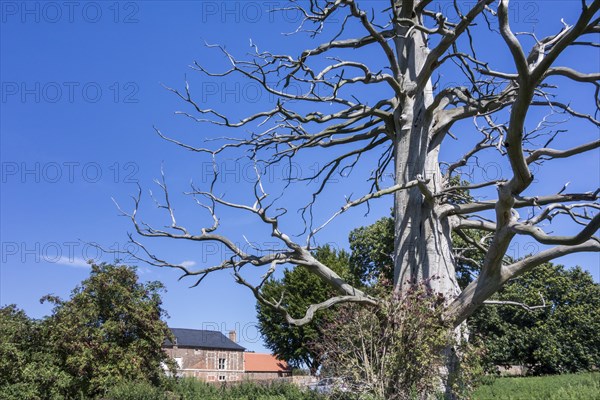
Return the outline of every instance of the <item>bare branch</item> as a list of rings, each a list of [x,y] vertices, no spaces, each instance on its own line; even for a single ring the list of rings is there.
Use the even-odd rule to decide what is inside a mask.
[[[521,208],[529,206],[534,206],[545,205],[555,203],[579,201],[594,201],[599,198],[597,193],[587,192],[589,193],[560,194],[536,197],[525,197],[516,199],[513,206],[515,208]],[[465,204],[457,204],[445,206],[445,211],[447,215],[466,214],[494,209],[496,205],[496,201],[492,200],[490,201],[484,201]]]
[[[509,301],[486,300],[483,304],[486,305],[498,305],[505,306],[503,305],[517,306],[523,308],[528,311],[531,311],[548,307],[544,298],[540,293],[540,297],[542,301],[542,304],[533,306],[531,306],[521,302]]]
[[[538,253],[524,258],[512,264],[503,267],[500,275],[493,279],[489,277],[481,275],[464,289],[463,291],[448,307],[445,314],[447,319],[453,321],[454,326],[458,326],[469,316],[507,281],[520,275],[530,270],[539,265],[565,255],[581,252],[600,252],[600,242],[592,239],[578,245],[571,246],[561,245],[544,250]]]
[[[531,236],[539,242],[543,244],[552,244],[575,245],[581,244],[591,238],[594,233],[600,228],[600,212],[590,221],[590,223],[576,235],[572,236],[552,236],[545,233],[541,228],[519,223],[510,225],[510,228],[515,232],[519,234]],[[592,238],[594,239],[600,243],[600,239],[596,238]]]
[[[534,151],[528,156],[526,160],[529,165],[534,162],[543,157],[547,159],[551,159],[564,158],[568,157],[598,148],[600,147],[600,140],[596,140],[567,150],[559,150],[548,148],[544,148],[538,149]]]

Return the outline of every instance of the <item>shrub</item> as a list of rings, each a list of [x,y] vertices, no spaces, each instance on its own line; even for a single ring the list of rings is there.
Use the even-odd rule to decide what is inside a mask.
[[[182,378],[164,381],[164,386],[156,386],[146,381],[123,381],[111,387],[102,395],[94,397],[98,400],[326,400],[326,396],[301,388],[286,382],[244,382],[215,385],[200,381],[193,378]],[[81,394],[77,396],[55,396],[48,393],[44,396],[37,393],[37,387],[25,384],[1,387],[0,394],[1,400],[42,399],[62,400],[69,399],[88,399],[91,397]]]
[[[109,389],[106,394],[101,398],[104,400],[167,400],[164,389],[156,387],[147,382],[123,382]]]
[[[445,300],[442,296],[431,292],[425,284],[415,285],[403,295],[397,294],[382,296],[377,307],[367,307],[348,304],[341,307],[337,319],[323,328],[325,335],[319,343],[314,343],[325,356],[323,362],[323,371],[326,375],[343,378],[340,384],[341,392],[350,390],[360,398],[395,400],[413,399],[440,392],[443,386],[442,379],[447,379],[455,395],[467,396],[477,375],[477,358],[473,347],[457,339],[458,333],[441,320]],[[457,354],[461,359],[461,363],[455,362]],[[454,364],[451,372],[445,367]],[[340,394],[340,398],[348,397]]]

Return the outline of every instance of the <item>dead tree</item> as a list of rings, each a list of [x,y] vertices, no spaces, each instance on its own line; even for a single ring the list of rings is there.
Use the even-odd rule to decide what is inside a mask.
[[[206,126],[216,125],[239,132],[236,137],[199,146],[156,129],[161,138],[215,160],[231,150],[244,151],[255,164],[256,177],[252,205],[229,201],[216,192],[217,180],[207,187],[193,187],[189,193],[212,217],[210,226],[193,230],[177,223],[164,178],[160,183],[166,199],[158,205],[168,213],[171,226],[161,230],[138,220],[139,195],[130,217],[139,237],[218,242],[233,254],[219,264],[195,270],[160,259],[132,235],[131,239],[143,247],[145,260],[156,266],[180,268],[184,276],[197,278],[196,284],[213,271],[231,270],[239,284],[249,287],[258,300],[281,311],[291,324],[303,325],[319,310],[344,302],[376,304],[377,300],[349,284],[310,254],[316,235],[343,214],[387,196],[392,196],[395,222],[395,289],[402,290],[408,282],[427,280],[435,291],[447,297],[446,317],[457,327],[508,280],[555,258],[574,253],[600,251],[600,239],[594,235],[600,225],[598,189],[592,186],[587,192],[529,193],[534,179],[532,169],[598,149],[600,74],[578,60],[559,56],[574,49],[594,55],[600,45],[592,40],[600,33],[599,0],[568,3],[578,12],[573,20],[561,20],[561,28],[544,37],[512,30],[508,0],[436,3],[429,0],[392,0],[386,3],[354,0],[311,1],[307,3],[290,2],[289,8],[302,12],[304,20],[295,34],[307,34],[310,40],[320,39],[321,44],[290,55],[275,54],[252,44],[250,57],[239,59],[219,45],[211,46],[228,60],[230,69],[213,73],[197,63],[192,68],[211,79],[238,76],[257,84],[277,100],[272,108],[235,120],[220,110],[205,107],[193,98],[193,88],[186,82],[184,89],[169,88],[188,105],[183,114]],[[295,159],[316,149],[326,149],[330,156],[312,177],[289,177],[289,184],[313,182],[314,193],[300,215],[307,229],[301,240],[283,231],[279,222],[285,213],[260,179],[266,166]],[[293,318],[278,299],[266,298],[260,286],[282,266],[304,266],[337,289],[340,295],[310,307],[303,318]],[[252,254],[218,232],[217,207],[228,207],[254,214],[283,246],[283,250]],[[314,221],[312,212],[333,176],[356,166],[368,152],[380,155],[370,168],[371,174],[364,193],[345,202],[328,220]],[[461,292],[455,276],[456,255],[451,242],[451,233],[469,229],[482,230],[485,240],[471,244],[485,255],[478,277]],[[500,178],[491,180],[457,179],[463,167],[479,157],[496,158],[507,167]],[[539,243],[542,250],[518,260],[505,256],[512,241],[523,235]],[[460,140],[467,151],[455,160],[441,160],[439,151],[452,140]],[[579,227],[573,236],[548,234],[546,226],[552,220]],[[578,110],[557,85],[574,86],[588,101]],[[264,267],[263,283],[244,278],[244,270]],[[463,83],[441,88],[437,81],[443,75],[460,76]],[[509,62],[500,64],[489,52],[492,47],[509,55]],[[566,134],[573,145],[553,147]],[[365,95],[381,94],[376,102],[363,101]],[[475,201],[467,201],[460,195],[468,188]],[[304,89],[301,93],[286,90],[291,84]],[[495,198],[482,199],[477,193],[493,193]],[[392,183],[385,185],[385,175],[393,176]],[[568,129],[559,129],[558,122],[565,122]],[[576,121],[577,130],[568,127]]]

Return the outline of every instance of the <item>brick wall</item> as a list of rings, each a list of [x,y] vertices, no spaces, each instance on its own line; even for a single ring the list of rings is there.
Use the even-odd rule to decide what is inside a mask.
[[[239,351],[214,350],[179,348],[166,348],[167,354],[178,362],[178,374],[185,376],[194,377],[208,382],[229,381],[237,381],[242,380],[244,375],[243,352]],[[220,363],[220,359],[225,361]]]
[[[244,376],[244,379],[251,380],[273,380],[285,377],[291,377],[291,371],[290,373],[280,372],[246,372]]]

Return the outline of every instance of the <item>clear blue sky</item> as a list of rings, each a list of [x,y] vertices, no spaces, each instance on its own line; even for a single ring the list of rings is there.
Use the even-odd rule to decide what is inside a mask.
[[[223,43],[231,53],[241,56],[249,50],[249,39],[264,49],[295,54],[310,43],[305,36],[283,36],[279,33],[295,30],[296,14],[272,15],[266,11],[282,2],[168,2],[154,1],[132,2],[1,2],[1,158],[2,164],[0,305],[15,303],[33,317],[41,317],[50,311],[37,300],[48,292],[64,297],[89,273],[82,260],[100,256],[87,242],[97,242],[105,247],[123,249],[127,242],[126,233],[133,229],[125,218],[119,218],[111,197],[126,209],[132,209],[128,196],[137,193],[137,181],[145,189],[152,187],[152,180],[159,176],[162,162],[174,192],[186,190],[190,179],[205,184],[207,161],[161,140],[153,133],[153,124],[178,138],[200,144],[202,139],[218,134],[172,114],[186,107],[160,84],[182,88],[185,74],[195,85],[196,92],[209,106],[238,115],[264,107],[271,99],[257,93],[254,86],[232,81],[202,80],[187,67],[195,60],[213,70],[227,66],[217,52],[204,47],[204,43]],[[170,326],[240,331],[241,344],[254,351],[264,349],[255,327],[254,300],[248,290],[235,284],[228,273],[215,274],[197,288],[187,289],[192,281],[177,281],[178,272],[139,265],[142,279],[163,281],[169,290],[164,299]],[[589,190],[598,186],[600,166],[598,152],[577,158],[577,164],[553,167],[538,176],[538,193],[554,193],[571,179],[573,190]],[[560,16],[573,16],[579,2],[541,7],[541,2],[521,2],[514,6],[514,25],[524,28],[549,20],[552,31],[560,27]],[[168,241],[152,243],[152,250],[165,259],[199,265],[217,260],[215,247],[194,247]],[[384,201],[365,219],[362,213],[341,220],[335,229],[326,230],[320,240],[346,248],[349,229],[367,224],[388,213],[390,203]],[[252,217],[225,212],[222,229],[243,243],[242,232],[249,236],[265,233]],[[227,160],[223,166],[230,171],[221,187],[234,198],[241,198],[248,167]],[[207,216],[186,201],[176,200],[181,222],[191,227],[208,223]],[[343,203],[343,194],[355,193],[353,181],[341,181],[324,198],[330,212]],[[600,280],[600,261],[597,254],[566,257],[559,261],[570,266],[581,264]],[[586,68],[596,71],[600,58],[597,53],[588,55]],[[304,175],[319,163],[318,154],[301,166]],[[531,249],[527,243],[517,244],[516,254],[526,254]],[[587,173],[578,180],[570,177],[584,165]],[[299,226],[292,217],[286,226],[295,234]],[[275,170],[272,176],[274,186],[284,170]],[[571,88],[567,95],[576,100],[579,92]],[[561,144],[579,143],[571,137]],[[587,129],[587,138],[599,135]],[[483,54],[500,50],[488,47]],[[101,258],[110,262],[110,254]]]

